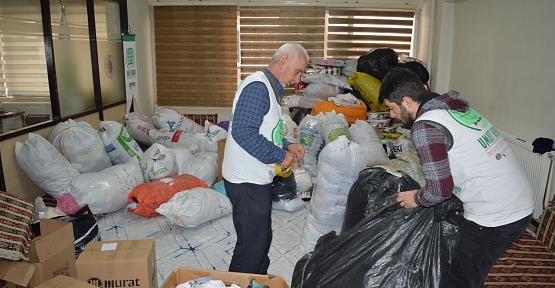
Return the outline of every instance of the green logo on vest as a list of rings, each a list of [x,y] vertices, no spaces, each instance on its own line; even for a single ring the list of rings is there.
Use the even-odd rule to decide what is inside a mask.
[[[452,193],[457,196],[460,194],[461,190],[462,189],[456,186],[454,186]]]
[[[451,116],[455,120],[460,124],[466,127],[471,129],[480,131],[489,125],[489,121],[476,111],[469,108],[467,112],[461,112],[454,110],[446,110]]]
[[[492,127],[487,131],[477,140],[482,147],[486,149],[493,145],[501,136],[499,132],[495,127]]]
[[[272,136],[272,142],[277,145],[281,146],[283,145],[283,141],[284,127],[283,120],[280,119],[274,128],[273,127],[271,138]]]

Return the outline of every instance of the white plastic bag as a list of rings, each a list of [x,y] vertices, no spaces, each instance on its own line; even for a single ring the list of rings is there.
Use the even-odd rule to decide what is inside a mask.
[[[314,250],[314,248],[319,238],[324,235],[337,228],[335,225],[328,225],[325,223],[317,222],[311,211],[310,205],[308,205],[308,211],[303,229],[303,232],[301,236],[300,249],[301,255],[303,255]]]
[[[172,131],[164,129],[162,130],[152,130],[148,133],[153,143],[157,143],[162,144],[167,147],[173,147],[185,144],[192,144],[197,146],[200,151],[211,152],[217,152],[217,141],[227,138],[227,131],[223,128],[209,122],[210,121],[205,121],[205,131],[201,132],[187,132],[184,130],[179,130]]]
[[[160,107],[157,111],[152,118],[153,123],[156,128],[162,130],[167,130],[171,132],[178,130],[182,130],[186,133],[196,133],[203,132],[204,128],[192,120],[182,114],[176,110],[168,107]]]
[[[348,194],[353,183],[358,177],[359,172],[365,168],[365,159],[363,150],[361,146],[349,140],[344,136],[340,136],[338,139],[325,146],[321,152],[319,157],[318,168],[319,173],[316,179],[316,183],[311,203],[313,200],[316,208],[323,208],[313,210],[327,210],[331,209],[338,210],[338,215],[344,214]]]
[[[394,142],[393,147],[393,153],[403,153],[408,152],[415,149],[414,145],[411,139],[405,134],[404,134],[398,138],[397,141]],[[410,135],[410,130],[408,134]]]
[[[171,149],[164,146],[156,143],[151,146],[145,151],[141,160],[140,165],[142,169],[144,178],[146,182],[151,182],[155,180],[178,175],[178,168],[175,159],[175,155]]]
[[[175,156],[175,161],[178,173],[179,173],[180,167],[182,167],[188,159],[199,152],[199,150],[197,146],[192,144],[181,144],[183,145],[168,148],[172,150]]]
[[[375,165],[382,165],[389,164],[389,159],[381,141],[380,137],[374,127],[365,121],[361,120],[357,120],[348,128],[352,138],[352,141],[358,144],[363,148],[366,159],[366,166],[371,167]]]
[[[124,126],[120,123],[113,121],[100,121],[99,125],[101,129],[98,132],[102,140],[104,147],[110,158],[113,165],[124,164],[132,160],[139,162],[143,154],[143,152],[136,141],[131,137]]]
[[[232,205],[228,197],[212,189],[199,187],[188,190],[182,191],[176,194],[166,203],[162,204],[155,211],[168,218],[172,224],[184,227],[194,227],[212,220],[231,214],[232,210]]]
[[[319,98],[311,98],[303,96],[299,101],[298,103],[298,107],[303,108],[313,108],[313,104],[316,102],[322,102],[327,101],[327,100]]]
[[[294,173],[295,179],[297,186],[297,191],[298,193],[302,193],[307,191],[313,186],[312,181],[312,177],[309,172],[300,167],[301,168],[295,168]]]
[[[305,153],[302,159],[303,167],[305,170],[310,172],[312,176],[317,176],[317,156],[319,151],[325,144],[323,137],[322,128],[322,121],[324,116],[321,112],[315,116],[308,115],[304,117],[301,121],[299,125],[299,138],[298,143],[304,146],[305,150]]]
[[[36,185],[51,196],[56,199],[61,196],[63,188],[76,176],[80,174],[69,162],[51,143],[41,136],[30,132],[25,143],[16,142],[15,153],[19,166]]]
[[[297,124],[293,121],[289,115],[283,114],[282,114],[281,118],[283,122],[284,126],[284,131],[283,138],[284,138],[291,143],[297,143],[298,137],[298,128]]]
[[[314,98],[319,99],[326,100],[330,97],[334,97],[343,92],[344,91],[340,88],[336,86],[328,84],[322,83],[310,83],[303,91],[303,95],[309,98]]]
[[[287,99],[286,103],[287,107],[291,108],[295,107],[306,108],[312,108],[314,102],[318,102],[327,101],[326,99],[316,98],[311,98],[301,95],[294,95],[292,96],[284,97],[284,99]]]
[[[144,182],[143,174],[138,162],[131,161],[125,164],[113,166],[99,172],[82,174],[74,177],[64,189],[64,192],[70,192],[80,206],[89,205],[89,207],[94,214],[115,212],[129,204],[127,196],[136,186]]]
[[[365,168],[365,159],[362,147],[354,142],[348,141],[345,136],[340,136],[338,139],[325,146],[321,152],[319,157],[318,168],[318,174],[309,206],[311,213],[312,229],[318,232],[318,234],[325,234],[334,230],[339,236],[343,222],[348,195],[351,187],[358,177],[359,172]],[[312,247],[315,243],[303,244],[301,242],[301,247]],[[309,220],[307,216],[307,222],[305,229],[311,228],[308,224]],[[313,234],[313,231],[307,231],[303,233]],[[304,235],[301,241],[304,241]]]
[[[275,210],[281,211],[292,212],[298,211],[306,207],[306,205],[304,201],[298,197],[297,197],[293,199],[281,199],[277,201],[272,202],[272,209]]]
[[[301,75],[301,81],[307,83],[313,84],[318,84],[322,83],[332,85],[344,89],[351,91],[352,87],[350,86],[346,77],[342,76],[332,75],[319,73],[311,74],[306,74],[306,73]],[[305,90],[306,92],[306,87]]]
[[[210,187],[215,183],[218,174],[217,159],[211,154],[207,152],[200,152],[187,159],[183,165],[179,167],[178,174],[189,174],[195,176],[203,181]]]
[[[325,141],[326,145],[335,140],[342,135],[346,136],[347,140],[352,140],[349,132],[348,123],[345,117],[342,113],[337,114],[334,109],[330,112],[326,113],[323,118],[322,125],[323,137]]]
[[[145,145],[151,146],[152,142],[149,136],[149,130],[157,130],[152,121],[152,118],[137,112],[130,112],[125,117],[126,124],[126,128],[129,134],[137,141]]]
[[[88,122],[76,122],[71,119],[67,121],[58,123],[51,131],[48,136],[48,139],[61,154],[66,157],[71,164],[81,173],[98,172],[112,166],[110,158],[106,152],[101,138],[96,130]]]

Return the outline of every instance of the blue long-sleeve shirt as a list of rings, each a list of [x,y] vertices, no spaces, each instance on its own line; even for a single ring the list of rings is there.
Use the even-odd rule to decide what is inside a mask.
[[[285,151],[290,143],[285,139],[283,139],[283,149],[281,149],[263,136],[259,131],[265,115],[269,110],[270,105],[269,92],[266,86],[263,82],[257,81],[249,84],[243,89],[236,104],[234,113],[233,114],[232,135],[237,144],[253,157],[265,164],[278,163],[282,163],[285,158]],[[271,72],[267,68],[263,68],[267,73],[277,88],[280,101],[285,93],[283,87]]]

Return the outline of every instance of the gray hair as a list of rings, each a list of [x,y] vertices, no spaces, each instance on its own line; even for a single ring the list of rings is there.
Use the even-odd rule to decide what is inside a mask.
[[[290,55],[294,52],[296,52],[300,54],[302,53],[306,57],[307,63],[309,62],[309,58],[308,54],[303,46],[296,42],[287,42],[277,49],[271,61],[273,63],[279,60],[280,57],[284,55]]]

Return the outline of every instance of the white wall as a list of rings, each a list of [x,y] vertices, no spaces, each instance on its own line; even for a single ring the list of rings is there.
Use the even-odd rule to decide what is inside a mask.
[[[460,91],[462,97],[470,102],[471,106],[481,113],[499,128],[530,142],[539,137],[555,138],[555,60],[552,49],[555,45],[555,0],[535,0],[531,1],[515,0],[469,0],[450,4],[454,5],[454,20],[452,46],[452,57],[450,63],[449,89]]]
[[[500,129],[531,142],[539,137],[555,139],[555,78],[555,62],[552,49],[555,45],[555,0],[535,0],[531,1],[515,0],[480,0],[444,1],[438,0],[435,15],[437,19],[434,31],[433,58],[432,64],[437,72],[432,75],[433,87],[436,92],[444,92],[452,89],[460,92],[462,97]],[[550,199],[555,195],[555,178],[551,183]]]

